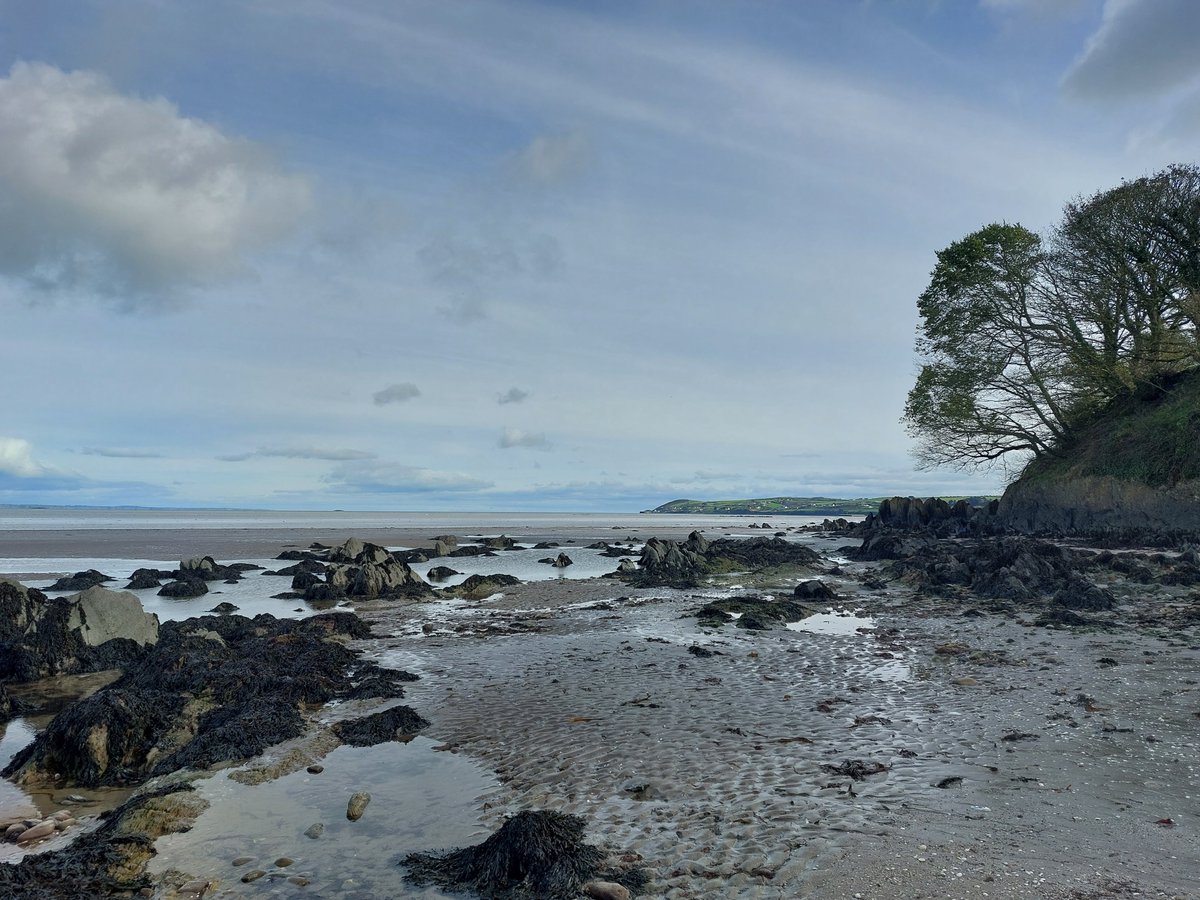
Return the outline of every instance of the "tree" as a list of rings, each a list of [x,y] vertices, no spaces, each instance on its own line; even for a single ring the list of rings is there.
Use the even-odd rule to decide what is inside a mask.
[[[1068,445],[1074,432],[1116,399],[1158,386],[1165,377],[1200,364],[1200,167],[1174,165],[1164,171],[1067,204],[1061,223],[1046,240],[1018,224],[990,224],[939,252],[929,285],[917,301],[922,324],[916,347],[923,363],[906,403],[904,421],[918,443],[918,461],[924,466],[979,466],[1017,456],[1043,455]]]

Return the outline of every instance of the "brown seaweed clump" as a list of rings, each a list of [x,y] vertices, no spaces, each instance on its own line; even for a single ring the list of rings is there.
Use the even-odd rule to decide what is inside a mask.
[[[542,900],[575,900],[584,882],[598,878],[620,882],[634,893],[647,881],[641,869],[615,874],[604,869],[608,854],[583,840],[585,822],[581,817],[549,811],[523,811],[507,821],[499,830],[481,844],[445,853],[418,853],[407,856],[404,861],[409,870],[408,879],[417,884],[435,884],[454,890],[469,890],[488,900],[516,900],[520,898],[538,898]]]

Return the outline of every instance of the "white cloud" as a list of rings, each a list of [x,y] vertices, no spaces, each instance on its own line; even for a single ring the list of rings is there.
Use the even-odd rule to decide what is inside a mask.
[[[23,478],[34,478],[47,474],[47,470],[33,460],[31,444],[27,440],[7,437],[0,437],[0,473]]]
[[[520,403],[529,397],[529,392],[514,386],[504,393],[498,396],[497,402],[502,405],[513,403]]]
[[[498,446],[505,449],[515,448],[548,449],[552,446],[543,433],[531,433],[513,428],[506,428],[499,440]]]
[[[1172,90],[1196,81],[1200,74],[1200,54],[1197,50],[1197,36],[1200,32],[1200,4],[1193,0],[1106,0],[1101,24],[1064,77],[1063,89],[1076,96],[1087,99],[1124,99]]]
[[[463,473],[439,471],[421,467],[385,462],[364,462],[341,465],[326,479],[334,489],[355,493],[434,493],[443,492],[456,493],[479,491],[493,486],[491,482]]]
[[[133,448],[113,447],[83,447],[79,452],[84,455],[96,456],[108,458],[127,459],[148,459],[163,458],[161,453]]]
[[[374,403],[379,406],[408,401],[421,395],[419,388],[413,383],[397,383],[389,386],[373,394]]]
[[[287,233],[310,207],[310,189],[303,179],[283,172],[259,145],[226,135],[205,122],[185,117],[167,100],[122,96],[97,72],[66,72],[46,64],[18,62],[0,82],[0,215],[19,226],[0,231],[0,272],[42,288],[98,291],[136,302],[178,287],[213,282],[244,271],[249,254]]]
[[[272,458],[331,461],[367,460],[375,458],[375,454],[349,449],[329,449],[313,447],[288,447],[283,448],[262,448],[246,453],[216,457],[221,461],[230,462],[240,462],[255,458]]]

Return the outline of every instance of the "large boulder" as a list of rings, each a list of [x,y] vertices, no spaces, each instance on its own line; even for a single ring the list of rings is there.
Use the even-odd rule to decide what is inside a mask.
[[[0,579],[0,680],[28,681],[55,674],[76,674],[126,666],[139,659],[158,638],[157,616],[145,613],[136,595],[126,592],[116,592],[97,586],[68,597],[53,598],[8,579]]]
[[[423,595],[430,592],[430,587],[408,564],[397,559],[383,547],[353,539],[330,552],[330,557],[341,561],[331,562],[326,571],[326,583],[332,594],[365,599]]]

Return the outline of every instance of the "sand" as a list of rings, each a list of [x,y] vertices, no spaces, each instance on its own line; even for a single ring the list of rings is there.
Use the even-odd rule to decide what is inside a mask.
[[[1130,615],[1174,602],[1178,594],[1156,591],[1130,597],[1108,628],[1049,629],[993,614],[970,617],[899,587],[866,591],[853,576],[864,567],[842,563],[843,575],[828,575],[842,612],[808,622],[813,631],[704,629],[689,614],[709,599],[745,589],[727,582],[692,591],[634,590],[607,579],[526,584],[483,602],[375,603],[358,607],[380,636],[358,645],[368,657],[421,674],[405,700],[432,722],[423,753],[463,760],[483,781],[445,803],[462,840],[482,834],[521,809],[552,809],[584,816],[590,838],[648,870],[654,897],[1072,898],[1200,896],[1196,836],[1200,821],[1200,638],[1195,627],[1133,626]],[[375,878],[346,878],[343,845],[289,837],[270,850],[296,855],[320,896],[391,896],[395,859],[385,860]],[[346,536],[271,532],[156,536],[173,554],[212,553],[224,561]],[[239,884],[213,855],[182,843],[171,849],[170,868],[214,883],[210,896],[260,896],[283,887]],[[133,532],[102,536],[83,556],[153,555]],[[202,817],[197,832],[248,842],[237,821]],[[613,540],[621,534],[512,535],[524,540]],[[805,574],[754,580],[783,594]],[[884,768],[859,780],[839,772],[855,761]],[[369,535],[399,546],[432,535]],[[376,790],[405,792],[378,767]],[[370,837],[371,848],[388,846],[386,819]],[[832,557],[842,541],[804,537]],[[298,812],[276,827],[305,827],[310,820]],[[371,791],[370,771],[354,774]]]

